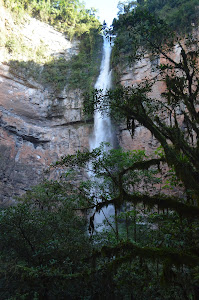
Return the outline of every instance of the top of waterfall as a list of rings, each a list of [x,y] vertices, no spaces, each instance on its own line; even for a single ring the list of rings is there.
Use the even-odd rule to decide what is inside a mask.
[[[102,28],[103,30],[103,34],[107,39],[112,47],[114,43],[114,41],[116,36],[112,34],[111,35],[111,31],[112,27],[110,26],[109,28],[106,23],[104,23]]]
[[[96,15],[99,16],[99,19],[101,23],[103,23],[104,19],[107,24],[109,27],[112,23],[113,19],[117,17],[117,13],[118,11],[117,6],[119,1],[117,0],[95,0],[84,0],[85,5],[88,9],[92,7],[97,9],[97,11],[98,11]]]

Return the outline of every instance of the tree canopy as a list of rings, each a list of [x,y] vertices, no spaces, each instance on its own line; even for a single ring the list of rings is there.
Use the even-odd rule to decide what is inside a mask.
[[[190,1],[184,0],[138,0],[136,1],[119,1],[119,17],[121,17],[121,12],[127,14],[131,14],[132,10],[136,7],[142,10],[146,10],[150,13],[154,14],[162,19],[175,31],[182,34],[183,33],[188,32],[192,30],[192,26],[197,26],[199,13],[198,8],[198,0],[188,0]]]
[[[17,14],[17,18],[23,17],[25,12],[33,17],[37,18],[54,26],[59,30],[68,34],[68,36],[72,39],[74,35],[78,37],[82,37],[82,34],[87,33],[93,28],[100,27],[100,22],[95,16],[96,11],[93,9],[86,9],[83,3],[78,0],[60,0],[62,1],[41,0],[37,1],[33,0],[25,1],[27,0],[19,0],[15,1],[11,0],[5,0],[4,2],[5,6],[9,8],[13,13]]]

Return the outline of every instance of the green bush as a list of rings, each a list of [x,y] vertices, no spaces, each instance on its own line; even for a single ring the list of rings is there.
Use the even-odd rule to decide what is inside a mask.
[[[148,9],[150,13],[154,13],[166,21],[169,26],[174,30],[178,31],[179,33],[181,32],[186,33],[192,30],[192,23],[198,24],[199,15],[198,4],[198,0],[188,0],[190,1],[184,0],[148,0],[141,4],[140,3],[140,7],[144,7]]]
[[[19,50],[20,44],[17,39],[13,36],[11,37],[9,37],[6,42],[5,45],[6,49],[7,48],[9,53],[17,52]]]
[[[13,72],[21,72],[22,74],[39,82],[46,86],[50,86],[55,92],[59,92],[65,88],[70,89],[80,89],[84,92],[85,91],[91,91],[94,84],[97,76],[99,72],[99,68],[101,59],[101,53],[102,37],[96,34],[93,38],[93,45],[91,46],[89,42],[90,34],[86,34],[82,39],[80,43],[80,51],[78,55],[74,55],[69,61],[62,57],[58,57],[48,58],[48,60],[42,64],[39,62],[45,61],[45,45],[41,43],[41,45],[37,48],[35,58],[34,60],[23,61],[15,60],[10,61],[10,65]],[[19,50],[16,46],[15,41],[11,40],[7,45],[7,46],[10,51]],[[30,50],[30,54],[32,53]]]
[[[4,0],[4,5],[14,14],[16,21],[21,20],[25,15],[27,13],[32,16],[52,25],[59,30],[67,34],[71,40],[75,36],[80,37],[84,33],[89,32],[91,28],[97,28],[100,26],[100,22],[95,18],[94,11],[86,9],[83,4],[82,4],[77,0],[69,1],[71,0],[51,1],[46,1],[38,0],[40,1],[32,0]]]

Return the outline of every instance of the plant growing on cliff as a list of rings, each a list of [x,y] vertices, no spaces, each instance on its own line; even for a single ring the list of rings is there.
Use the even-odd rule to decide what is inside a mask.
[[[49,57],[49,56],[42,60],[43,51],[43,47],[39,47],[35,54],[35,59],[26,61],[12,60],[9,63],[11,68],[11,72],[16,73],[16,71],[20,73],[23,77],[32,78],[37,82],[49,87],[55,92],[59,92],[66,88],[69,90],[72,89],[79,89],[83,92],[87,91],[87,94],[91,92],[95,81],[99,71],[100,60],[101,56],[100,49],[102,42],[102,37],[96,32],[85,35],[80,43],[80,51],[77,55],[73,55],[70,60],[67,60],[63,57],[55,58],[57,57]],[[8,44],[7,47],[14,52],[13,45]],[[92,35],[92,44],[90,41],[90,35]],[[17,49],[17,50],[20,55],[20,49]]]
[[[197,0],[188,0],[190,1],[184,0],[138,0],[133,1],[129,0],[130,1],[120,1],[118,5],[119,7],[119,17],[121,17],[121,14],[131,14],[132,10],[136,8],[136,7],[145,10],[145,9],[150,13],[154,14],[164,20],[172,30],[182,33],[188,32],[192,30],[192,26],[197,26],[198,22],[198,4]]]
[[[19,11],[25,12],[44,21],[49,23],[54,26],[60,31],[66,33],[69,39],[75,38],[79,40],[79,53],[67,60],[64,55],[52,56],[48,54],[48,47],[41,41],[37,47],[30,47],[23,35],[17,34],[8,35],[6,31],[1,34],[1,41],[11,56],[8,55],[8,62],[10,66],[10,71],[16,74],[20,73],[21,77],[31,78],[40,83],[51,87],[56,92],[60,92],[66,87],[69,89],[79,89],[89,92],[92,88],[99,71],[101,55],[100,49],[102,44],[101,25],[99,21],[95,16],[95,12],[93,9],[89,10],[85,9],[83,4],[78,1],[35,1],[14,1],[4,1],[6,5],[11,11],[16,12],[18,18]]]
[[[141,54],[139,49],[137,52],[140,60],[145,54],[147,49],[151,49],[154,53],[164,59],[164,62],[159,65],[154,77],[134,86],[125,88],[121,86],[117,88],[109,94],[111,99],[110,104],[111,110],[119,115],[126,117],[133,128],[136,120],[150,130],[151,132],[160,143],[164,150],[167,163],[171,166],[173,166],[178,177],[183,183],[186,189],[187,195],[187,200],[196,204],[199,198],[198,165],[198,144],[199,122],[197,110],[199,93],[198,45],[198,41],[191,37],[186,38],[184,46],[181,40],[176,41],[176,47],[180,53],[179,60],[175,60],[170,53],[174,47],[174,41],[166,41],[163,34],[156,38],[158,31],[166,29],[161,21],[139,10],[134,12],[124,20],[128,26],[128,30],[133,36],[135,28],[139,33],[146,45],[145,52],[143,43],[141,46],[143,50]],[[160,94],[158,98],[152,98],[150,95],[152,89],[157,82],[162,82],[166,87],[164,93]],[[154,24],[151,29],[146,20],[150,20],[150,24]]]
[[[140,46],[144,46],[144,50],[149,49],[153,52],[153,45],[151,48],[148,42],[146,44],[146,39],[150,40],[152,46],[154,41],[159,42],[164,40],[167,41],[173,37],[174,31],[177,35],[182,36],[192,32],[197,26],[199,18],[198,1],[196,0],[181,0],[177,1],[169,0],[165,1],[159,0],[151,0],[141,1],[137,1],[127,1],[129,4],[122,4],[123,8],[117,19],[113,19],[113,24],[114,32],[117,36],[113,49],[112,62],[116,68],[120,65],[135,61],[138,54],[138,47],[140,50]]]
[[[85,8],[84,4],[78,0],[44,1],[36,1],[32,0],[28,1],[24,0],[16,0],[18,1],[10,0],[4,0],[4,4],[14,15],[17,20],[19,20],[19,16],[24,17],[26,13],[35,18],[37,18],[44,22],[48,23],[53,26],[57,28],[60,32],[65,32],[71,40],[75,36],[80,37],[85,33],[89,32],[91,28],[100,26],[100,22],[96,19],[95,14],[95,10],[91,9],[90,10]]]

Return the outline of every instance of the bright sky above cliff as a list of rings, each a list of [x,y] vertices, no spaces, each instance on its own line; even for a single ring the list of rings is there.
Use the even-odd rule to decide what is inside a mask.
[[[118,13],[117,7],[119,0],[85,0],[83,1],[85,4],[86,8],[90,8],[93,7],[97,9],[98,11],[96,15],[97,16],[99,16],[99,20],[103,23],[104,19],[109,26],[111,25],[114,18],[117,17],[117,11]]]

